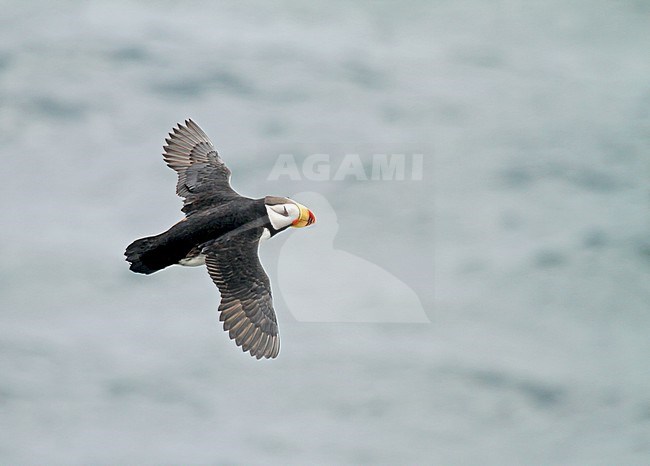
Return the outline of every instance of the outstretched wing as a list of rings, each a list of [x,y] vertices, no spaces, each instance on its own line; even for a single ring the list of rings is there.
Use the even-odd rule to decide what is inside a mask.
[[[259,227],[254,227],[229,237],[226,241],[217,241],[204,248],[208,273],[221,292],[221,302],[219,308],[219,318],[232,340],[245,351],[258,358],[275,358],[279,352],[279,336],[276,316],[273,307],[270,282],[259,260],[258,253],[259,240],[263,230]]]
[[[179,177],[175,193],[184,198],[184,206],[182,211],[188,214],[202,207],[214,205],[240,196],[230,187],[230,178],[231,172],[220,157],[211,141],[202,129],[190,119],[185,121],[185,125],[179,123],[169,134],[164,147],[163,157],[168,166],[176,171]]]

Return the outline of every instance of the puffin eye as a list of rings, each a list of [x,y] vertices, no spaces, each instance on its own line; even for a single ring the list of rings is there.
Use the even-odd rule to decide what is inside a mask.
[[[289,215],[287,209],[285,205],[283,208],[283,214],[284,216],[288,216]]]

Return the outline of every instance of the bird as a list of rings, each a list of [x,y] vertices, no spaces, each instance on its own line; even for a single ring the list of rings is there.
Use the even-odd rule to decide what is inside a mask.
[[[191,118],[173,127],[163,147],[163,159],[178,175],[176,193],[184,199],[182,210],[185,216],[165,232],[157,235],[138,239],[126,247],[125,255],[131,271],[148,275],[175,264],[183,266],[206,266],[208,273],[220,292],[219,319],[235,344],[255,358],[277,358],[280,348],[277,318],[274,310],[270,281],[259,259],[258,252],[260,241],[268,239],[290,228],[301,228],[314,224],[317,219],[310,209],[287,197],[272,196],[256,199],[245,197],[236,192],[230,185],[231,173],[206,133]]]

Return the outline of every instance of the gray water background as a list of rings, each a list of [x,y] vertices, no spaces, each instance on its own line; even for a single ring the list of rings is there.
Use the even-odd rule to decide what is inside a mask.
[[[650,9],[645,1],[564,1],[242,2],[28,1],[6,0],[0,3],[0,203],[2,211],[0,278],[0,464],[266,464],[513,464],[650,464],[650,221],[648,180],[650,176]],[[172,268],[148,278],[130,273],[122,257],[123,247],[135,238],[162,231],[180,218],[174,175],[160,160],[163,138],[174,123],[188,117],[196,119],[212,137],[233,172],[233,186],[250,197],[313,190],[327,197],[341,226],[334,246],[382,266],[417,290],[431,324],[303,323],[294,317],[281,299],[291,289],[274,289],[284,347],[277,361],[256,361],[235,348],[216,322],[217,293],[203,269]],[[413,148],[428,155],[421,183],[267,182],[279,150],[343,147],[348,143],[370,147]],[[277,255],[285,238],[261,252],[275,285]],[[318,256],[305,261],[317,270]],[[354,288],[335,290],[356,297]]]

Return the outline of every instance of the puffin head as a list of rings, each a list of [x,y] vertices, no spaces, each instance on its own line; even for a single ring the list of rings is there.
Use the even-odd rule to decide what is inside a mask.
[[[289,227],[294,227],[298,228],[307,226],[315,223],[316,219],[313,213],[306,207],[288,198],[282,197],[267,196],[265,199],[265,205],[271,225],[276,231],[281,231]]]

